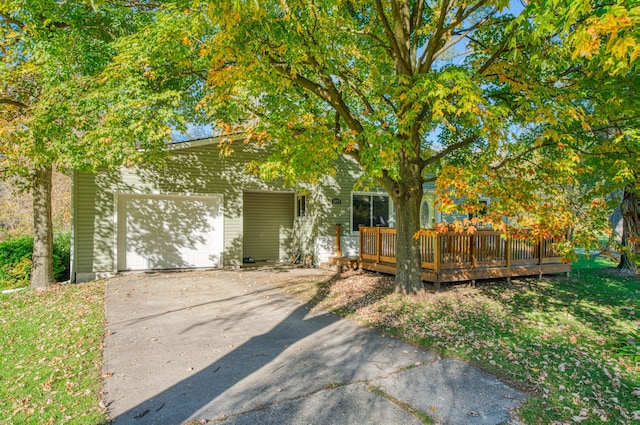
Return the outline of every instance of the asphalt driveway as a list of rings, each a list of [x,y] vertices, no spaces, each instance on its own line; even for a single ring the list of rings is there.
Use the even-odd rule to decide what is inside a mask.
[[[457,360],[439,358],[434,354],[323,311],[319,311],[269,284],[272,280],[287,281],[329,279],[332,275],[324,270],[283,268],[278,270],[202,271],[122,275],[107,281],[105,348],[104,353],[104,401],[115,424],[179,424],[183,423],[266,424],[421,424],[419,411],[444,424],[497,424],[510,422],[510,411],[525,399],[526,395],[509,387],[492,376]]]

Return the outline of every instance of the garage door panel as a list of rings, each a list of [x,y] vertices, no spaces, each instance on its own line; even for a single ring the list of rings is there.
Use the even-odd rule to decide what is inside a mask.
[[[141,195],[120,195],[118,206],[119,210],[118,241],[118,270],[170,269],[204,267],[220,267],[223,244],[223,229],[222,196],[163,196]]]
[[[245,192],[243,198],[243,257],[250,257],[257,261],[274,261],[287,259],[291,252],[291,237],[294,218],[294,193],[252,192]]]

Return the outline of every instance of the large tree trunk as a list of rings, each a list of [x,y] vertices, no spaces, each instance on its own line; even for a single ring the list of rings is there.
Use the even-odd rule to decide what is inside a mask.
[[[395,280],[396,292],[409,293],[414,293],[423,289],[422,273],[419,240],[413,237],[420,228],[419,212],[422,193],[412,192],[406,196],[402,197],[395,200],[397,226],[396,245],[396,275]]]
[[[419,164],[419,157],[412,158],[401,151],[400,156],[400,181],[395,183],[390,194],[395,203],[396,215],[396,265],[395,288],[396,292],[406,293],[414,293],[423,289],[422,273],[419,240],[413,237],[420,228],[420,206],[423,195],[421,172],[422,168]]]
[[[638,195],[629,188],[625,188],[623,199],[621,203],[620,210],[622,214],[623,222],[622,244],[624,248],[621,257],[618,269],[622,271],[637,274],[638,270],[636,261],[638,256],[638,248],[640,245],[638,238],[640,232],[638,204],[639,200]]]
[[[33,289],[43,288],[49,286],[55,282],[53,271],[53,258],[52,254],[53,248],[52,214],[51,202],[52,180],[52,166],[36,166],[33,188],[32,189],[34,221],[34,244],[32,258],[32,264],[30,286]]]

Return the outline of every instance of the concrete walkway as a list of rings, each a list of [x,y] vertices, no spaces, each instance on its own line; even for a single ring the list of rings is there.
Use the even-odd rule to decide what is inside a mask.
[[[510,411],[525,399],[526,395],[509,387],[492,376],[457,360],[438,359],[434,354],[312,307],[269,285],[268,280],[327,279],[327,272],[319,270],[285,269],[273,271],[204,271],[125,275],[110,279],[107,284],[106,314],[107,318],[104,354],[104,401],[115,424],[126,425],[204,423],[241,424],[421,424],[419,411],[444,424],[493,424],[510,423]]]

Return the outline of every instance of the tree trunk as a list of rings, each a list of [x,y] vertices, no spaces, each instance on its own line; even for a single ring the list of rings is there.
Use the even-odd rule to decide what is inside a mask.
[[[629,188],[625,188],[623,199],[621,203],[620,210],[622,214],[623,222],[623,228],[622,241],[623,249],[618,269],[624,272],[638,274],[637,262],[639,242],[639,201],[638,195]]]
[[[423,289],[422,273],[419,240],[414,238],[420,227],[420,206],[423,195],[420,157],[413,152],[409,151],[401,151],[399,157],[399,169],[400,179],[393,184],[390,194],[395,203],[396,217],[396,265],[395,288],[396,292],[405,293],[415,293]]]
[[[419,212],[422,196],[422,192],[411,191],[405,196],[400,197],[394,200],[395,202],[397,227],[396,242],[396,275],[395,280],[396,292],[406,293],[414,293],[423,289],[422,273],[419,240],[413,237],[420,228]]]
[[[52,185],[52,167],[40,165],[35,168],[34,182],[32,190],[34,221],[34,244],[32,256],[32,262],[30,286],[33,289],[44,288],[54,283],[55,279],[53,273],[53,242],[52,219],[51,197]]]

